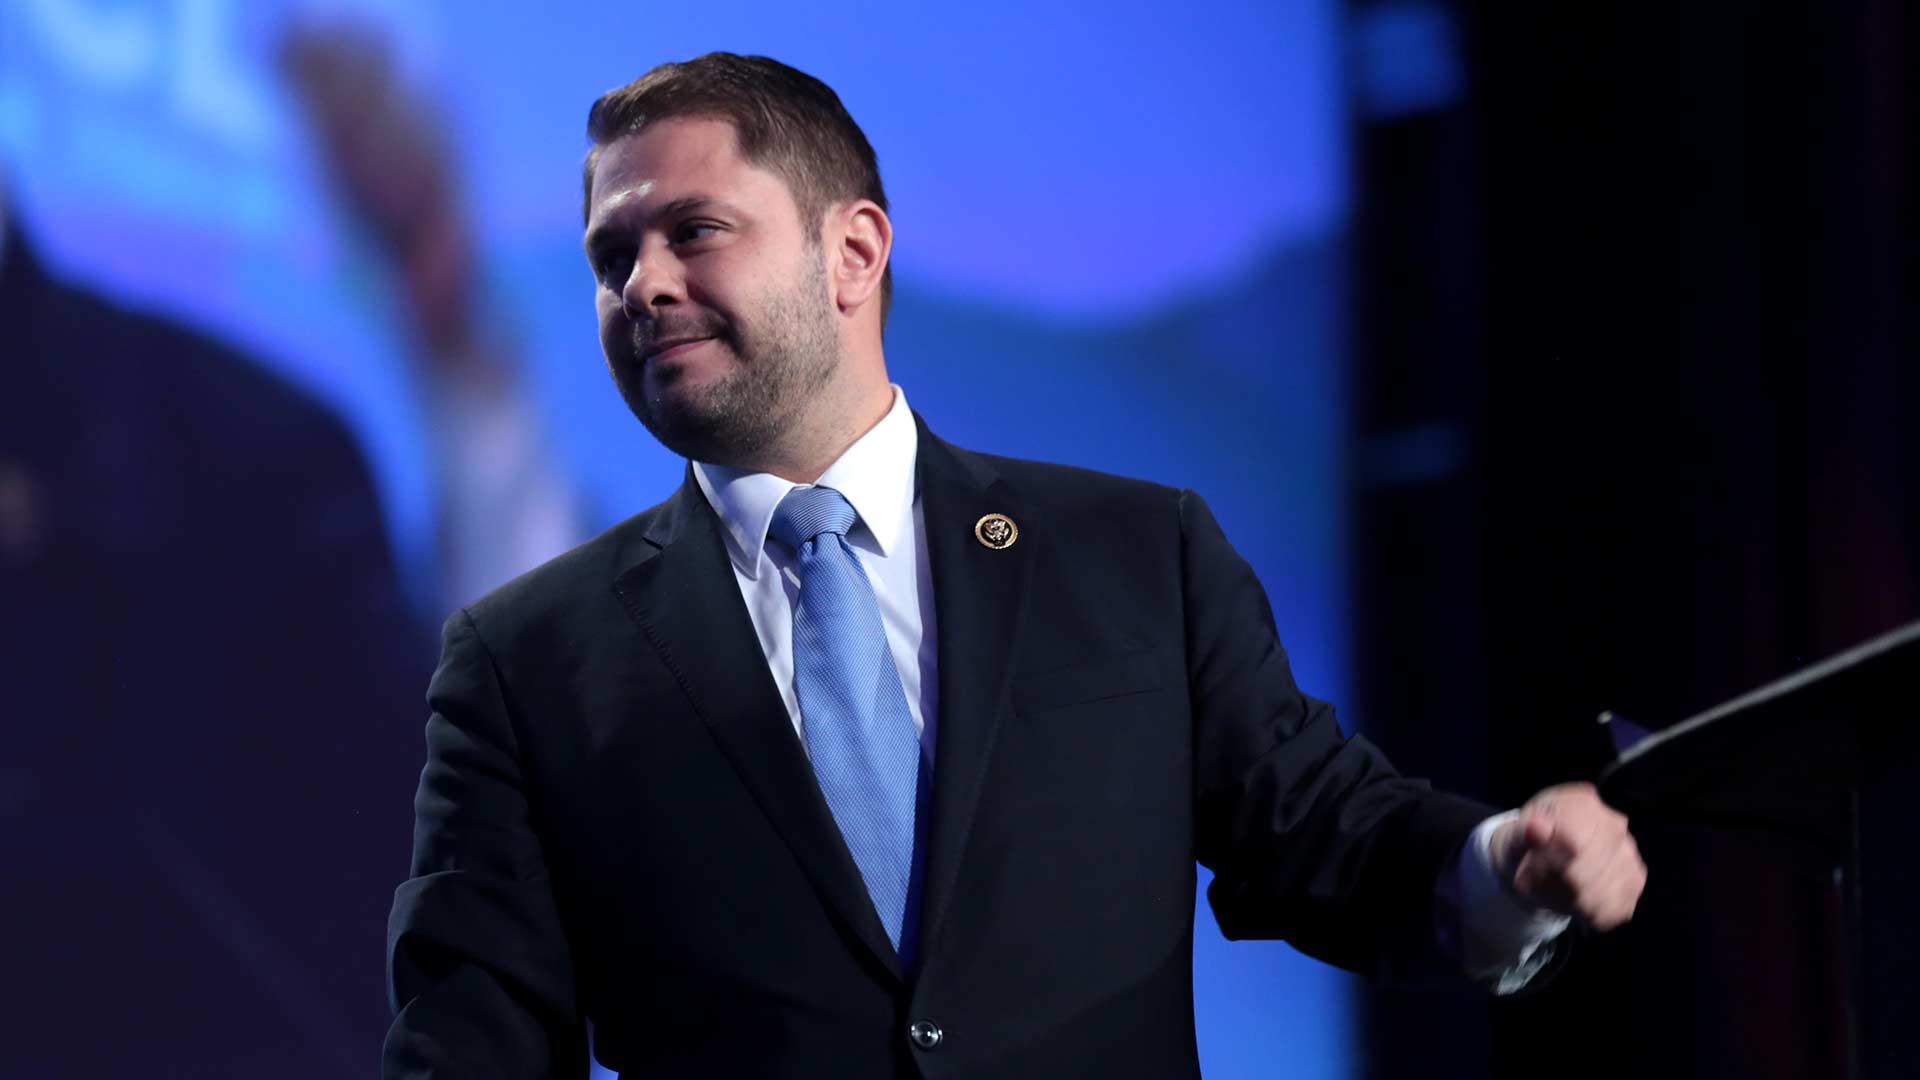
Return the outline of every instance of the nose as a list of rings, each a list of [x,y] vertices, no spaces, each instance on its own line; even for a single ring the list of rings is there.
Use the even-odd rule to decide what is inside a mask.
[[[648,245],[637,256],[622,289],[621,296],[622,305],[628,318],[646,318],[663,306],[680,303],[686,299],[677,261],[660,246]]]

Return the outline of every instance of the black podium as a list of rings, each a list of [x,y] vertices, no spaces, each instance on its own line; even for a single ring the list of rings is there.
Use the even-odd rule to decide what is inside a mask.
[[[1610,714],[1601,716],[1614,738],[1615,758],[1600,777],[1602,797],[1628,814],[1734,830],[1758,838],[1781,859],[1832,873],[1844,897],[1849,942],[1846,981],[1851,1019],[1849,1075],[1865,1080],[1920,1076],[1920,867],[1920,622],[1914,622],[1651,735]]]

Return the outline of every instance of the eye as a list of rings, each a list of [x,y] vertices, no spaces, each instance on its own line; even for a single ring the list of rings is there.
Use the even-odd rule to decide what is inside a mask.
[[[597,280],[610,288],[616,288],[631,274],[632,254],[628,249],[610,248],[596,253],[592,259],[591,266]]]
[[[684,222],[676,227],[671,235],[670,240],[676,246],[696,242],[719,230],[720,226],[713,222],[701,220]]]

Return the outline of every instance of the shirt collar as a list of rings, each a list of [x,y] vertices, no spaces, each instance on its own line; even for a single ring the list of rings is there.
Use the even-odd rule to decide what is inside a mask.
[[[895,384],[893,404],[885,416],[826,469],[816,484],[836,489],[847,498],[884,558],[904,541],[914,501],[918,434],[903,390]],[[749,579],[757,579],[761,554],[775,509],[788,492],[799,485],[769,473],[751,473],[723,466],[694,461],[692,468],[704,496],[720,517],[730,558],[739,572]]]

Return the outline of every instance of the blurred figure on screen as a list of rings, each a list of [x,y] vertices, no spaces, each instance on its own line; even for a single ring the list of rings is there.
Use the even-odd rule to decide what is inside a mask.
[[[1,843],[11,885],[0,891],[0,922],[9,938],[0,985],[7,1072],[24,1077],[342,1075],[352,1039],[383,1026],[377,944],[366,929],[387,905],[391,868],[406,857],[392,830],[404,824],[416,737],[407,721],[427,654],[399,587],[370,474],[339,418],[259,365],[194,332],[52,279],[39,264],[23,227],[9,221],[0,255],[0,324],[8,329],[0,377],[0,701],[11,745],[0,779]]]
[[[584,537],[574,485],[559,469],[519,382],[523,364],[495,306],[482,299],[475,235],[468,222],[443,118],[399,77],[384,39],[367,27],[344,23],[300,26],[283,40],[280,61],[340,193],[394,271],[394,288],[403,296],[413,338],[415,370],[435,470],[438,600],[429,614],[437,618],[444,605],[463,603],[569,547]]]
[[[361,1075],[387,1021],[380,938],[395,873],[406,861],[405,829],[419,760],[418,687],[432,663],[428,637],[403,595],[367,462],[339,416],[259,363],[185,327],[59,280],[41,265],[26,225],[0,204],[0,708],[11,745],[0,761],[0,851],[10,884],[0,890],[0,1058],[9,1077]],[[464,578],[513,572],[566,545],[574,526],[568,486],[554,476],[514,386],[511,355],[474,346],[461,305],[470,240],[456,214],[420,215],[380,199],[381,183],[450,187],[442,158],[392,117],[420,116],[365,35],[305,29],[288,38],[284,60],[344,194],[404,282],[433,429],[465,437],[436,444],[444,593],[459,599]],[[541,492],[521,515],[507,509],[528,490]],[[484,534],[462,524],[482,517],[496,524]]]

